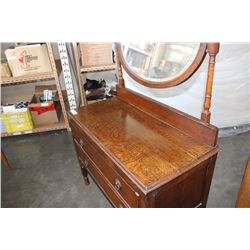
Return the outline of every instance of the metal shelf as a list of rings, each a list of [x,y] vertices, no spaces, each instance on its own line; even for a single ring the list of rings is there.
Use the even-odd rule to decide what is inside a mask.
[[[66,123],[63,121],[59,121],[61,122],[49,125],[36,128],[35,128],[31,130],[24,131],[18,132],[10,133],[4,132],[6,133],[1,133],[1,137],[7,137],[20,135],[29,134],[45,132],[50,131],[65,129],[67,128]]]
[[[61,67],[60,62],[59,60],[55,60],[51,43],[45,43],[47,44],[48,54],[49,56],[52,69],[52,72],[49,72],[41,74],[36,74],[28,76],[22,77],[12,77],[0,79],[0,86],[4,86],[24,84],[26,83],[35,82],[46,80],[55,80],[55,84],[57,87],[60,103],[62,110],[62,120],[58,123],[40,127],[32,129],[33,130],[18,132],[10,133],[4,132],[6,133],[1,133],[1,137],[5,137],[12,136],[27,134],[38,133],[49,131],[57,130],[66,129],[70,132],[70,129],[67,116],[66,109],[63,96],[63,91],[62,91],[59,79],[59,75],[61,71]]]
[[[50,80],[55,78],[53,72],[48,72],[50,73],[45,73],[37,75],[24,76],[16,77],[2,78],[0,81],[0,85],[6,85],[4,86],[11,85],[16,85],[28,83],[36,81]]]
[[[81,73],[88,73],[95,72],[104,71],[108,71],[115,70],[116,65],[114,64],[110,64],[112,65],[108,65],[92,66],[87,67],[85,66],[81,66]]]

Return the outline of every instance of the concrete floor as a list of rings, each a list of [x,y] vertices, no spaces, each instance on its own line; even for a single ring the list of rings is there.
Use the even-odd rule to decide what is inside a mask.
[[[4,207],[91,207],[112,207],[108,201],[92,180],[89,187],[84,186],[72,140],[71,135],[65,131],[55,132],[6,138],[2,138],[2,146],[13,170],[7,171],[2,167],[1,183],[2,185],[1,196],[1,206]],[[242,178],[249,154],[250,144],[250,131],[239,135],[219,139],[221,151],[218,158],[210,192],[208,203],[208,207],[234,207]]]

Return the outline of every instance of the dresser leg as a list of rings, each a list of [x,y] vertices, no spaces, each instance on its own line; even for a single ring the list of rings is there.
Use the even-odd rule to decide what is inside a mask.
[[[81,171],[83,176],[84,182],[84,183],[86,186],[90,184],[89,182],[88,173],[87,169],[83,166],[81,164]]]
[[[90,183],[89,182],[89,178],[88,177],[84,177],[84,183],[87,187]]]
[[[205,208],[206,208],[208,197],[209,193],[212,180],[214,170],[217,156],[217,153],[216,155],[212,157],[208,166],[207,167],[206,176],[206,180],[205,185],[203,198],[202,202],[202,206],[200,207]]]

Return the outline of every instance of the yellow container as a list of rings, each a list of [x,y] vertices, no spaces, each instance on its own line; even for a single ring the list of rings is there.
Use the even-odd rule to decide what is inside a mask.
[[[24,111],[26,112],[7,113],[9,114],[3,113],[2,114],[2,118],[4,122],[4,124],[8,133],[19,132],[33,129],[33,125],[31,116],[29,111]]]

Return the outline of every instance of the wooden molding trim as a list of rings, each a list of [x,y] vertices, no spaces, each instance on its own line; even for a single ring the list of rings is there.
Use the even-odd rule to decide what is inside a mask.
[[[150,98],[146,97],[126,88],[122,88],[118,86],[117,89],[117,94],[118,98],[134,106],[138,107],[145,112],[154,117],[162,121],[179,129],[185,133],[195,138],[199,138],[199,141],[211,146],[216,146],[217,144],[218,130],[215,126],[205,123],[202,121],[183,112],[177,110],[167,105],[158,102]]]

